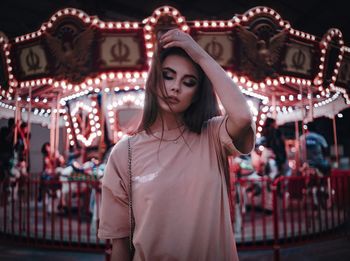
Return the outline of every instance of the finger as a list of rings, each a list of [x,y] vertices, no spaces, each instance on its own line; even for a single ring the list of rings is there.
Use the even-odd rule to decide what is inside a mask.
[[[179,41],[172,41],[170,42],[165,44],[164,43],[163,48],[167,49],[165,48],[176,47],[182,47],[181,44],[181,42]]]
[[[175,28],[170,30],[169,30],[162,35],[161,38],[166,37],[170,35],[177,34],[175,33],[179,31],[179,29]]]
[[[163,35],[160,40],[160,42],[164,44],[165,43],[167,43],[173,40],[175,39],[173,38],[175,38],[173,34],[168,34],[170,35]]]
[[[174,29],[169,31],[161,37],[161,41],[164,41],[166,39],[171,39],[173,40],[178,38],[181,34],[180,30],[176,29]]]

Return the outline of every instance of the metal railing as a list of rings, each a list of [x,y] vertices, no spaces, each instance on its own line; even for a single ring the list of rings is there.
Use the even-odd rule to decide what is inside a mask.
[[[235,202],[233,227],[238,249],[274,249],[275,260],[279,260],[279,248],[302,242],[329,237],[349,236],[350,192],[350,176],[348,172],[337,171],[331,177],[281,177],[273,181],[267,178],[249,179],[238,179],[233,182],[232,193]],[[101,240],[97,237],[98,219],[98,213],[101,197],[101,185],[99,180],[73,180],[61,181],[57,180],[45,181],[37,179],[22,178],[2,185],[0,204],[0,233],[2,237],[15,239],[30,244],[54,247],[61,247],[98,251],[103,251],[109,242],[105,240]]]

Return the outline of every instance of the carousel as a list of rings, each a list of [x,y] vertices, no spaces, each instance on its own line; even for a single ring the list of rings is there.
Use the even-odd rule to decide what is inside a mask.
[[[142,21],[103,21],[80,10],[69,8],[58,11],[35,32],[9,39],[4,34],[0,34],[0,118],[14,117],[16,125],[26,121],[30,132],[31,123],[39,123],[50,128],[50,145],[48,154],[57,175],[64,177],[54,181],[61,183],[56,188],[55,196],[48,196],[42,206],[35,200],[40,188],[40,182],[27,173],[26,188],[20,197],[12,190],[1,205],[1,233],[27,239],[59,241],[72,243],[103,245],[96,236],[96,226],[98,221],[99,183],[110,148],[120,139],[129,134],[136,128],[141,116],[144,100],[144,88],[157,34],[175,27],[189,33],[218,62],[246,96],[257,127],[257,139],[261,138],[264,123],[267,118],[274,118],[279,125],[289,122],[295,122],[294,156],[288,160],[292,171],[290,179],[295,178],[299,193],[304,195],[302,201],[293,202],[291,185],[286,190],[276,189],[278,185],[285,188],[286,180],[270,181],[268,177],[260,177],[254,181],[234,179],[233,192],[238,201],[234,227],[237,243],[242,246],[279,245],[291,238],[294,242],[316,234],[337,230],[348,217],[348,179],[341,176],[327,182],[329,191],[328,208],[318,209],[308,212],[309,199],[302,179],[295,177],[301,166],[303,145],[299,143],[299,125],[325,115],[334,119],[334,115],[350,106],[350,48],[344,45],[341,30],[331,28],[322,36],[315,36],[296,29],[278,13],[269,7],[255,7],[229,20],[213,20],[187,21],[180,11],[170,6],[162,6]],[[269,197],[271,202],[270,213],[255,211],[257,200],[266,205]],[[247,190],[247,184],[260,183],[260,200]],[[83,207],[78,212],[79,218],[68,218],[72,204]],[[56,159],[59,145],[63,149],[64,161],[60,164]],[[30,134],[24,138],[28,152],[30,147]],[[28,166],[30,152],[25,154],[24,165]],[[334,123],[334,138],[337,145],[336,127]],[[248,207],[242,207],[243,202],[250,202]],[[73,194],[79,195],[77,199],[73,203]],[[18,136],[15,127],[14,144]],[[58,212],[66,206],[64,213]]]

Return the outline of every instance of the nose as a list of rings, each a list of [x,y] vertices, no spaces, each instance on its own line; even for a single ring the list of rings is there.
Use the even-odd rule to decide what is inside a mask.
[[[172,85],[170,89],[172,91],[176,93],[179,93],[181,89],[180,83],[177,81],[175,81]]]

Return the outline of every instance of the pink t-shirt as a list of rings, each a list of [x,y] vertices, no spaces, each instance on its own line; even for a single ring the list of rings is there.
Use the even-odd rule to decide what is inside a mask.
[[[171,141],[180,136],[179,129],[164,131],[162,143],[157,137],[161,137],[161,131],[149,136],[144,130],[131,138],[132,156],[132,189],[135,224],[133,243],[135,247],[135,253],[134,260],[168,260],[191,261],[195,260],[206,261],[238,260],[230,216],[228,197],[224,174],[220,172],[214,143],[216,139],[233,154],[239,154],[226,130],[225,117],[213,117],[203,127],[200,135],[183,128],[183,135],[175,141]],[[103,239],[125,238],[129,236],[130,231],[129,224],[128,191],[129,186],[128,167],[128,150],[127,139],[123,139],[115,145],[110,155],[102,182],[102,198],[98,236]]]

